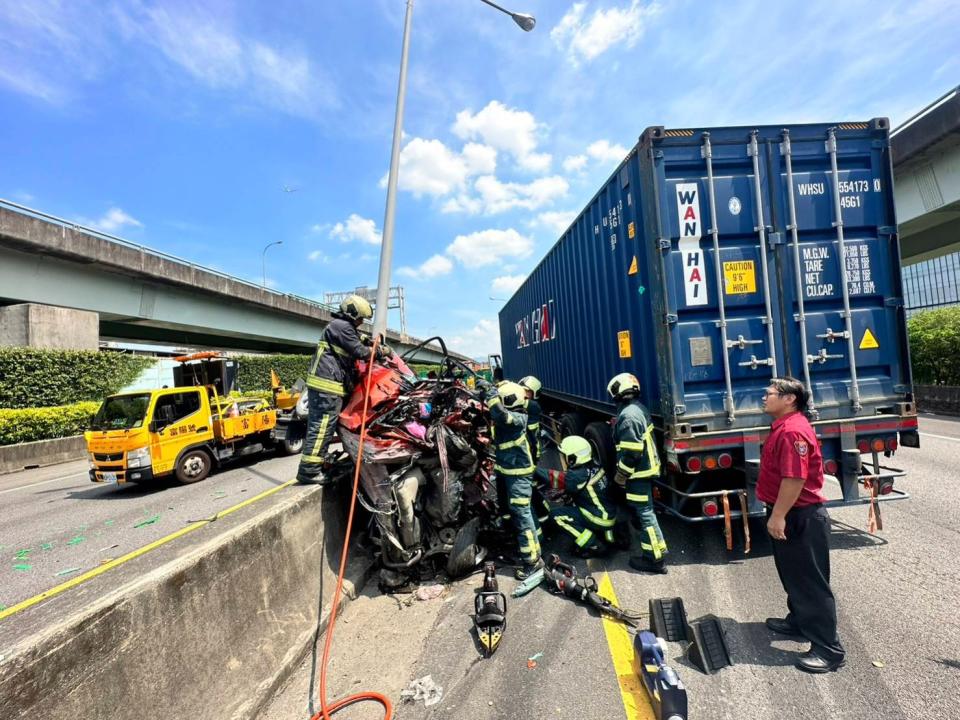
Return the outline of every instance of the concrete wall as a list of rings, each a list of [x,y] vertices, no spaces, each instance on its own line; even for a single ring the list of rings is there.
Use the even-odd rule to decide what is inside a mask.
[[[201,720],[253,717],[312,645],[321,603],[325,622],[335,584],[345,520],[345,498],[320,487],[293,487],[290,495],[272,508],[136,581],[95,601],[87,609],[14,646],[2,648],[6,657],[0,665],[0,719],[39,718],[46,720],[141,720],[145,716]],[[357,552],[348,593],[364,582],[373,564]]]
[[[60,438],[0,446],[0,474],[19,471],[28,468],[50,465],[81,459],[86,456],[86,446],[83,436],[73,436],[65,438]]]
[[[99,338],[99,315],[95,312],[31,303],[24,303],[0,308],[0,346],[14,346],[38,348],[76,350],[97,350]]]

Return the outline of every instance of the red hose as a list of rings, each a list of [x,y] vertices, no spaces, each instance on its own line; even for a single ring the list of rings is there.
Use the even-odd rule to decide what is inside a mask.
[[[355,466],[351,499],[336,587],[322,655],[319,689],[320,711],[312,716],[310,720],[329,720],[338,711],[353,704],[368,701],[380,703],[384,707],[386,720],[392,719],[392,704],[386,696],[380,693],[367,691],[348,696],[328,705],[326,694],[327,669],[343,582],[349,551],[349,543],[357,496],[362,458],[366,433],[367,417],[372,379],[372,369],[379,340],[375,337],[367,365],[367,374],[360,432],[360,443]]]

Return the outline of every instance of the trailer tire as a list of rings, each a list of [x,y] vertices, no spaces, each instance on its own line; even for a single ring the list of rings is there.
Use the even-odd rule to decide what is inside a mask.
[[[583,435],[585,426],[585,422],[582,416],[576,412],[568,412],[560,415],[557,424],[560,430],[561,438],[565,438],[572,435]]]
[[[616,452],[612,429],[608,423],[600,421],[595,421],[587,425],[583,435],[590,444],[595,458],[604,470],[608,478],[612,479],[616,473]]]
[[[201,448],[193,448],[182,453],[176,462],[175,477],[180,484],[189,484],[201,481],[207,477],[212,469],[213,462],[209,453]]]

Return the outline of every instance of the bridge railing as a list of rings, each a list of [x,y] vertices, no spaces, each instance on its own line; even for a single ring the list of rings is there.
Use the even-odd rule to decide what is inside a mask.
[[[338,310],[338,307],[296,294],[279,292],[248,280],[211,268],[200,265],[189,260],[147,247],[112,234],[11,201],[0,197],[0,207],[15,212],[47,221],[70,229],[77,230],[96,237],[113,242],[152,256],[179,263],[197,270],[207,273],[269,293],[289,298],[330,311]]]

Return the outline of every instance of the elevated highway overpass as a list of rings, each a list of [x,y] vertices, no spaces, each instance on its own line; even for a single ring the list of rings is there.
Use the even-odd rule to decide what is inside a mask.
[[[99,315],[100,338],[250,351],[303,353],[315,347],[320,332],[331,319],[331,307],[303,297],[281,293],[7,201],[0,201],[0,305],[34,303],[94,312]],[[420,340],[388,330],[388,344],[402,352],[419,344]],[[418,353],[417,361],[434,362],[443,357],[438,347],[431,345]],[[459,360],[467,360],[466,356],[450,353]]]

